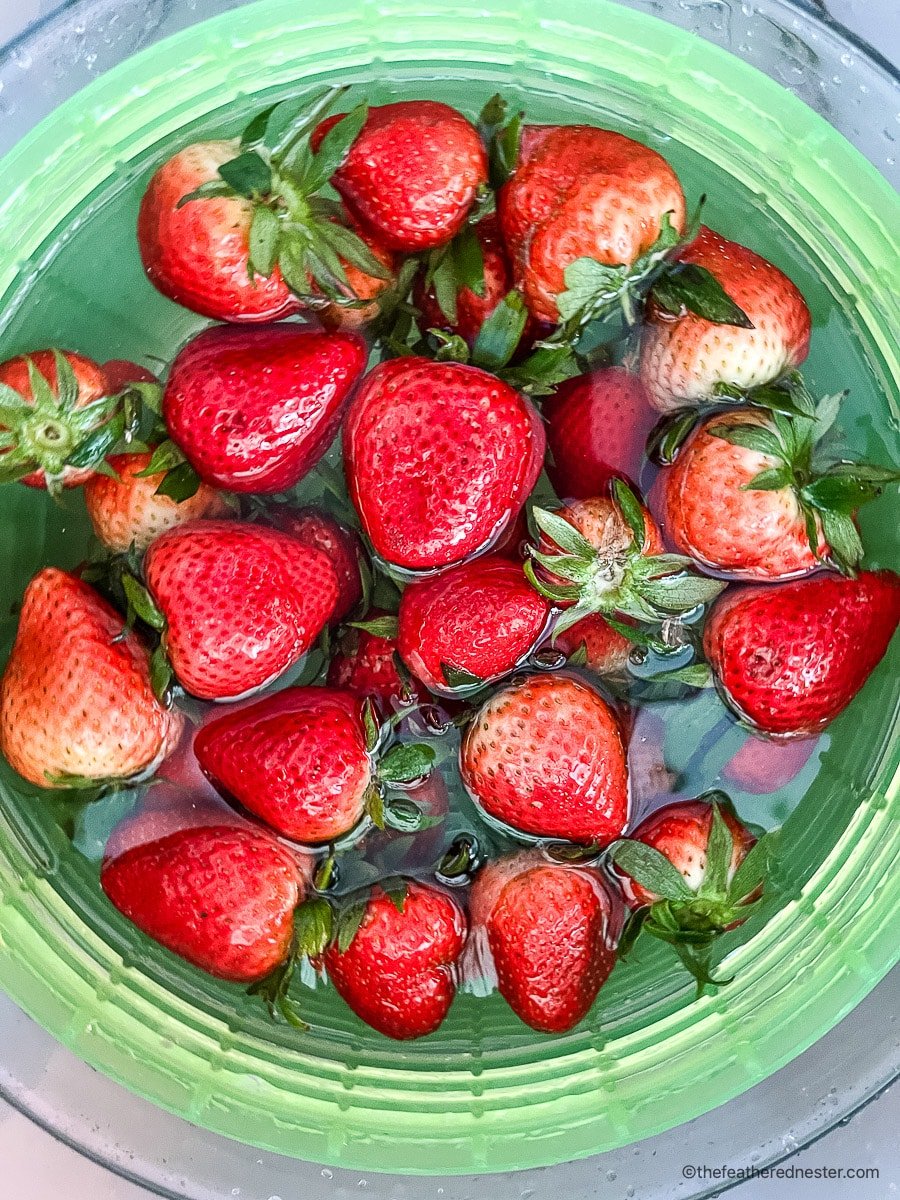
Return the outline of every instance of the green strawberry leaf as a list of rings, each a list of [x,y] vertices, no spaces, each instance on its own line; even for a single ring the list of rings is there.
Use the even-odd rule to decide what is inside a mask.
[[[728,898],[733,904],[739,904],[752,894],[765,882],[771,871],[771,865],[779,845],[781,830],[777,829],[767,832],[756,842],[738,867],[729,887]]]
[[[247,990],[249,995],[259,997],[265,1002],[271,1017],[275,1020],[281,1020],[302,1032],[310,1028],[302,1018],[289,996],[289,989],[294,973],[297,961],[297,952],[295,947],[285,961],[263,979],[251,985]]]
[[[429,820],[418,805],[405,798],[393,798],[386,803],[385,810],[385,827],[402,832],[417,832],[438,822]]]
[[[234,189],[222,179],[214,179],[203,183],[197,188],[180,198],[176,205],[176,209],[180,209],[190,203],[201,200],[213,198],[232,198],[236,195]]]
[[[785,449],[775,432],[770,429],[755,425],[731,424],[721,423],[708,427],[708,434],[723,439],[731,444],[783,461],[785,454]]]
[[[446,662],[441,662],[441,672],[445,682],[450,689],[466,689],[480,687],[485,682],[482,678],[467,670]]]
[[[741,486],[741,490],[748,491],[778,491],[792,486],[795,478],[792,468],[786,464],[779,467],[766,469],[760,472],[749,481]]]
[[[750,329],[755,327],[746,314],[729,296],[721,284],[709,270],[696,264],[675,262],[661,274],[654,284],[651,293],[656,304],[667,312],[678,316],[686,310],[710,322]]]
[[[821,510],[830,510],[850,516],[862,505],[877,496],[882,491],[878,483],[862,477],[861,471],[853,474],[826,474],[818,477],[801,489],[802,499],[815,508]]]
[[[571,345],[561,344],[553,346],[539,346],[519,365],[502,370],[501,377],[512,386],[533,396],[550,395],[560,383],[582,373],[582,368]]]
[[[665,856],[654,848],[638,841],[624,839],[612,844],[608,853],[613,863],[649,892],[669,900],[691,899],[694,894],[681,874]]]
[[[528,317],[527,309],[521,294],[514,290],[506,294],[482,324],[472,350],[472,363],[484,369],[495,373],[507,366],[519,345]]]
[[[641,597],[651,604],[667,613],[681,613],[690,611],[699,605],[709,603],[723,591],[726,586],[725,581],[695,574],[681,573],[674,575],[669,575],[642,583],[640,593]]]
[[[332,940],[334,924],[334,916],[332,908],[328,901],[320,897],[314,897],[303,902],[295,912],[295,933],[297,953],[310,959],[318,958],[325,950]]]
[[[408,894],[408,884],[403,879],[386,879],[381,881],[380,885],[382,890],[392,902],[399,913],[403,914]]]
[[[533,519],[538,528],[563,551],[574,556],[592,561],[596,556],[596,550],[587,540],[569,521],[555,513],[536,506],[532,511]]]
[[[275,106],[268,118],[263,140],[265,145],[271,152],[273,161],[280,163],[292,148],[304,142],[336,100],[348,90],[346,86],[328,88],[309,96],[288,99]]]
[[[393,747],[378,764],[378,776],[383,782],[396,783],[409,783],[424,777],[430,772],[435,760],[435,752],[431,746],[420,744],[404,744]]]
[[[219,168],[219,175],[232,190],[239,195],[248,198],[256,198],[270,193],[272,189],[272,172],[268,163],[255,151],[245,151],[234,159],[222,164]]]
[[[478,118],[477,127],[488,152],[490,186],[496,191],[505,184],[513,172],[518,158],[524,112],[517,112],[510,116],[508,103],[498,92],[485,104]]]
[[[367,752],[371,753],[378,745],[380,738],[380,729],[375,710],[374,704],[371,698],[366,698],[362,710],[362,717],[365,736],[365,743]]]
[[[165,630],[167,623],[165,618],[148,591],[135,577],[125,573],[122,577],[122,585],[129,608],[146,624],[158,632]]]
[[[647,443],[646,452],[649,459],[660,466],[669,466],[674,462],[681,448],[696,426],[699,414],[696,409],[678,410],[663,419],[652,430]]]
[[[468,880],[479,867],[481,860],[479,844],[475,834],[463,833],[456,838],[444,854],[437,867],[436,874],[441,879],[453,882]]]
[[[271,117],[278,105],[271,105],[254,116],[245,128],[241,136],[240,145],[242,150],[257,146],[264,141]]]
[[[640,502],[629,486],[623,481],[615,478],[612,483],[612,492],[613,498],[621,514],[632,533],[635,548],[640,551],[646,541],[646,523]]]
[[[705,688],[713,686],[714,680],[712,671],[707,663],[695,663],[687,666],[655,674],[652,678],[652,683],[677,683],[696,688]]]
[[[367,790],[364,805],[364,811],[377,829],[385,830],[384,796],[377,783],[373,783]]]
[[[327,856],[317,867],[313,881],[313,886],[316,891],[325,892],[334,885],[337,879],[337,862],[335,854],[332,849]]]
[[[184,501],[195,495],[200,486],[201,481],[199,476],[189,462],[185,461],[169,469],[156,489],[155,494],[169,497],[177,503]]]
[[[852,518],[846,514],[832,509],[820,509],[819,514],[825,539],[831,551],[831,555],[839,569],[851,576],[862,561],[864,550],[856,525]]]
[[[650,911],[649,907],[644,907],[630,913],[626,921],[617,945],[617,958],[625,960],[631,952],[646,920]]]
[[[249,263],[253,270],[262,277],[267,278],[271,276],[277,262],[280,231],[280,222],[274,211],[265,205],[260,204],[255,207],[249,235]]]
[[[93,467],[110,453],[122,437],[124,430],[124,418],[121,413],[83,440],[67,457],[66,465],[76,468],[84,468]]]
[[[179,465],[185,461],[184,455],[180,448],[172,441],[168,439],[159,444],[154,450],[147,466],[140,472],[136,473],[136,478],[143,478],[166,472],[172,468]]]
[[[340,913],[336,923],[335,936],[335,943],[339,953],[345,953],[350,947],[361,925],[366,914],[368,903],[368,898],[360,898],[350,902]]]
[[[343,165],[353,144],[359,135],[368,117],[368,104],[360,103],[330,129],[323,139],[318,150],[311,158],[308,165],[298,179],[298,185],[305,194],[314,194],[329,181],[334,173]]]
[[[469,221],[450,243],[448,258],[451,259],[458,290],[465,288],[482,298],[485,292],[484,260],[481,245],[475,226]]]
[[[172,691],[174,680],[174,674],[162,641],[151,654],[149,666],[151,687],[156,697],[164,707],[170,707],[172,702]]]
[[[565,290],[557,295],[557,306],[563,322],[578,319],[583,323],[619,300],[627,278],[627,268],[623,266],[608,266],[586,256],[572,262],[564,269]]]
[[[723,817],[718,803],[714,799],[711,803],[712,815],[710,831],[707,847],[707,858],[703,881],[700,890],[701,895],[718,895],[726,891],[729,872],[734,850],[734,843],[732,835]]]
[[[367,632],[374,636],[385,639],[395,639],[398,634],[398,620],[396,615],[386,615],[363,621],[352,621],[347,623],[350,627]]]
[[[316,237],[326,242],[342,260],[376,279],[387,280],[391,279],[391,273],[384,263],[380,262],[362,238],[352,230],[330,221],[325,221],[316,225]]]

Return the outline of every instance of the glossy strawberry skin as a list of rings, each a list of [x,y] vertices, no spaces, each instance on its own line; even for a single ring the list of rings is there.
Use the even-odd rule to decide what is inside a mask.
[[[331,620],[333,624],[339,622],[360,603],[363,593],[361,567],[364,552],[358,535],[325,510],[310,506],[298,509],[285,505],[272,505],[268,511],[275,527],[324,553],[332,563],[338,580],[339,594]]]
[[[776,458],[731,443],[708,432],[712,426],[770,425],[763,412],[737,411],[708,418],[692,433],[672,465],[662,472],[658,485],[666,534],[678,550],[713,569],[740,579],[778,580],[809,574],[821,565],[810,548],[803,512],[792,489],[754,490],[748,486],[757,474],[780,465]],[[829,552],[820,528],[818,550],[820,557]]]
[[[351,498],[376,552],[387,561],[412,572],[446,567],[487,549],[519,513],[542,468],[545,444],[542,422],[530,402],[494,377],[474,367],[407,356],[382,363],[370,373],[351,404],[344,430],[345,465]]]
[[[342,633],[338,650],[333,654],[328,671],[327,680],[330,687],[345,689],[362,699],[370,696],[389,712],[408,702],[408,690],[412,691],[413,698],[426,703],[429,695],[414,679],[410,681],[409,689],[399,673],[397,663],[397,638],[385,638],[364,630],[348,629]],[[367,621],[386,615],[380,610],[372,610],[367,615]]]
[[[84,484],[84,500],[95,534],[106,547],[116,553],[126,552],[131,545],[142,551],[157,537],[170,528],[199,518],[222,518],[230,515],[233,511],[222,494],[208,485],[201,483],[195,495],[179,502],[155,492],[165,477],[162,473],[144,477],[139,477],[149,464],[153,454],[145,452],[138,454],[114,455],[107,460],[117,476],[95,475]]]
[[[676,802],[656,810],[628,836],[633,840],[640,841],[658,851],[676,867],[692,890],[696,891],[703,882],[713,812],[711,804],[698,800]],[[729,881],[755,842],[755,838],[726,807],[719,810],[732,837],[733,851],[729,874]],[[653,904],[659,897],[628,876],[624,876],[623,889],[627,899],[635,907]]]
[[[456,991],[453,969],[466,941],[466,920],[452,898],[432,887],[410,881],[402,914],[391,898],[379,891],[369,900],[363,920],[349,948],[343,952],[334,944],[326,952],[323,959],[332,983],[348,1005],[364,1021],[383,1035],[402,1041],[432,1033],[443,1022]]]
[[[236,522],[197,521],[166,532],[149,547],[144,564],[147,586],[168,623],[164,641],[174,672],[185,690],[200,698],[220,700],[237,698],[275,679],[308,650],[332,614],[339,592],[334,568],[324,554],[280,531]]]
[[[354,827],[362,817],[366,791],[372,779],[358,699],[352,694],[319,687],[286,689],[255,704],[208,723],[197,734],[193,749],[204,773],[227,796],[233,798],[278,833],[297,842],[313,844],[334,840]]]
[[[616,838],[625,826],[628,814],[628,783],[625,745],[619,722],[611,707],[595,689],[569,674],[549,674],[526,677],[507,685],[486,701],[466,731],[460,754],[460,768],[465,785],[487,814],[527,836],[604,844]]]
[[[498,990],[519,1018],[532,1028],[545,1033],[565,1033],[586,1016],[615,963],[615,948],[620,908],[597,873],[586,869],[551,865],[539,851],[529,851],[491,862],[477,877],[470,899],[472,924],[477,936],[486,936],[497,976]]]
[[[452,687],[445,678],[442,668],[445,663],[470,673],[488,683],[512,671],[538,641],[547,626],[550,604],[529,585],[519,565],[497,556],[486,556],[408,585],[403,594],[398,614],[398,650],[408,669],[435,694],[452,694]]]
[[[325,333],[297,325],[288,324],[244,329],[213,327],[196,336],[175,358],[164,395],[163,412],[169,433],[206,484],[238,492],[270,493],[290,489],[317,463],[333,441],[352,391],[366,366],[367,350],[360,336],[350,333]]]
[[[764,732],[784,736],[809,736],[821,730],[849,704],[884,655],[900,618],[900,577],[888,571],[862,572],[855,580],[827,573],[783,584],[729,589],[714,605],[704,632],[704,649],[724,699],[745,721]]]
[[[293,936],[293,913],[304,895],[304,879],[296,857],[269,836],[247,829],[225,825],[183,829],[155,841],[134,847],[104,864],[101,875],[102,888],[115,907],[152,939],[210,974],[236,982],[249,983],[265,977],[288,956]]]
[[[45,568],[31,581],[25,595],[16,639],[0,685],[0,747],[11,765],[29,781],[43,788],[54,787],[53,777],[76,776],[86,779],[126,778],[149,768],[176,746],[182,726],[181,714],[163,708],[154,696],[150,681],[148,651],[133,631],[121,639],[123,620],[86,582],[54,568]]]
[[[218,178],[219,167],[241,153],[236,139],[198,143],[185,147],[160,167],[151,179],[141,204],[138,221],[138,243],[145,271],[156,288],[169,298],[195,312],[217,320],[252,323],[276,320],[300,311],[300,305],[283,280],[277,265],[269,278],[254,277],[249,266],[249,238],[254,204],[240,197],[201,198],[178,208],[179,201],[205,183]]]
[[[637,377],[618,367],[611,367],[565,381],[543,404],[549,452],[547,471],[560,499],[584,499],[604,494],[613,478],[620,478],[634,486],[639,479],[647,439],[658,417]]]
[[[648,320],[642,339],[640,373],[652,405],[663,412],[699,403],[711,396],[717,383],[724,382],[747,388],[771,382],[804,361],[808,353],[812,319],[801,292],[779,269],[752,251],[703,227],[694,242],[680,255],[681,261],[700,265],[711,272],[754,324],[752,329],[711,323],[689,312],[678,318],[649,306]]]
[[[383,246],[413,253],[446,243],[461,229],[479,188],[487,179],[487,158],[477,131],[458,111],[443,103],[416,99],[370,108],[368,117],[344,164],[331,179],[352,217],[373,234]],[[313,134],[312,145],[315,150],[327,132],[345,114],[337,114],[324,120]]]
[[[114,394],[122,390],[130,384],[139,382],[150,383],[158,382],[157,377],[152,371],[130,360],[122,359],[113,359],[102,364],[102,369],[107,381],[109,391]]]
[[[647,147],[620,134],[586,125],[525,127],[515,172],[500,191],[498,208],[503,234],[513,260],[516,280],[523,291],[533,316],[554,323],[560,318],[555,297],[565,289],[564,270],[578,258],[587,257],[608,265],[631,265],[659,236],[663,215],[668,212],[673,225],[681,230],[685,219],[684,197],[678,179],[666,160]]]
[[[584,666],[600,675],[619,676],[625,674],[629,657],[635,647],[625,636],[608,624],[601,614],[591,614],[554,636],[552,644],[569,657],[582,649],[585,656]]]

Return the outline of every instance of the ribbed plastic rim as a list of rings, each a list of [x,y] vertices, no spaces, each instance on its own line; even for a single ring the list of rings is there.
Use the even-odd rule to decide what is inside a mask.
[[[15,828],[0,823],[0,978],[13,999],[83,1058],[137,1092],[198,1124],[239,1139],[269,1115],[269,1129],[252,1140],[274,1151],[360,1169],[442,1173],[503,1170],[550,1164],[640,1140],[719,1104],[777,1069],[831,1027],[883,976],[898,957],[892,919],[900,897],[898,806],[900,746],[873,768],[873,792],[804,889],[728,961],[738,979],[727,991],[693,1004],[630,1035],[573,1052],[551,1039],[532,1062],[485,1066],[449,1059],[433,1073],[384,1065],[343,1068],[297,1054],[282,1062],[270,1045],[243,1037],[123,963],[21,854]],[[475,64],[489,80],[492,64],[520,63],[524,77],[542,89],[564,92],[566,83],[621,77],[654,88],[660,113],[677,140],[719,157],[737,178],[765,185],[769,207],[805,241],[836,287],[856,300],[856,321],[880,377],[900,378],[892,332],[899,323],[891,230],[900,227],[897,199],[875,170],[818,116],[755,69],[668,24],[600,0],[556,0],[549,18],[501,0],[431,6],[419,0],[317,4],[312,18],[291,0],[265,0],[180,34],[106,74],[38,127],[1,163],[7,190],[0,204],[0,295],[14,282],[17,264],[31,255],[120,162],[238,94],[322,73],[330,62],[346,74],[377,60],[400,73],[429,60],[445,75]]]

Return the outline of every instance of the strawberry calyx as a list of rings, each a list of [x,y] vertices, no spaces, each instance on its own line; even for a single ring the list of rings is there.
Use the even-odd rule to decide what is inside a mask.
[[[380,723],[374,702],[368,697],[362,705],[362,720],[365,736],[366,751],[371,765],[371,780],[365,798],[365,812],[376,828],[383,830],[389,828],[405,832],[419,831],[433,824],[420,807],[405,795],[405,789],[420,782],[430,774],[436,759],[434,749],[425,743],[397,743],[394,736],[397,726],[411,714],[407,707]]]
[[[670,648],[656,631],[661,624],[712,601],[725,587],[725,583],[697,573],[690,557],[674,554],[645,555],[647,528],[641,504],[630,488],[621,480],[612,481],[612,499],[632,537],[623,549],[601,550],[592,545],[577,528],[559,514],[540,508],[533,508],[533,519],[552,551],[531,547],[523,569],[532,586],[548,599],[565,607],[553,623],[555,636],[592,614],[601,613],[611,626],[634,644],[648,646],[664,654]]]
[[[488,175],[490,186],[495,192],[505,184],[514,170],[519,155],[522,127],[525,114],[522,110],[512,111],[510,104],[500,93],[496,93],[486,102],[479,115],[476,125],[488,154]]]
[[[375,279],[390,279],[390,274],[361,237],[345,225],[342,205],[330,195],[323,193],[334,173],[342,166],[368,115],[368,105],[358,105],[326,133],[317,151],[312,150],[309,137],[325,112],[347,88],[329,88],[300,103],[289,99],[257,115],[244,130],[238,156],[220,166],[216,177],[180,199],[178,206],[215,197],[241,197],[254,205],[249,238],[250,276],[270,277],[277,266],[287,286],[309,309],[321,308],[333,303],[344,306],[366,305],[352,290],[343,263],[351,264]]]

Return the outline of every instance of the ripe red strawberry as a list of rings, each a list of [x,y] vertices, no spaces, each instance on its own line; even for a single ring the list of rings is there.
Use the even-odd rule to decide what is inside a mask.
[[[458,688],[492,682],[511,672],[537,644],[548,623],[551,607],[529,584],[518,565],[500,557],[489,556],[450,568],[441,574],[408,584],[403,594],[398,613],[398,651],[409,670],[437,695],[452,695]]]
[[[137,550],[143,550],[165,530],[196,519],[226,517],[232,514],[232,509],[223,495],[209,485],[201,483],[194,495],[180,502],[156,492],[164,477],[164,472],[146,476],[141,475],[151,461],[152,453],[114,455],[107,460],[118,477],[96,474],[84,484],[85,503],[95,534],[105,546],[115,552],[125,552],[133,545]]]
[[[171,436],[205,483],[239,492],[275,492],[291,488],[316,464],[334,439],[348,400],[366,365],[367,352],[363,340],[353,333],[324,333],[293,324],[249,329],[213,327],[196,336],[175,359],[164,394],[163,414]]]
[[[779,790],[796,777],[806,764],[818,745],[818,738],[796,739],[785,742],[779,742],[750,735],[721,771],[723,780],[747,793],[763,795],[769,795]]]
[[[524,1023],[543,1033],[563,1033],[584,1019],[615,963],[615,945],[619,924],[619,908],[599,874],[591,870],[551,864],[539,851],[526,851],[490,863],[478,875],[470,897],[471,922],[476,937],[486,937],[496,972],[499,992]]]
[[[657,418],[637,377],[618,367],[610,367],[565,381],[543,404],[549,452],[548,473],[558,495],[563,499],[587,499],[604,494],[613,478],[620,478],[635,486],[640,474],[647,438]]]
[[[336,624],[360,603],[363,592],[361,569],[364,551],[358,535],[325,510],[310,506],[295,510],[287,505],[273,505],[268,510],[272,522],[276,527],[324,553],[330,559],[338,580],[339,594],[331,620]]]
[[[305,883],[299,860],[267,834],[227,825],[180,830],[153,842],[136,846],[102,866],[101,886],[113,905],[152,939],[214,976],[237,982],[251,982],[264,978],[289,956],[294,932],[294,912],[304,895]]]
[[[629,657],[633,650],[633,643],[621,633],[610,625],[601,614],[590,614],[554,635],[553,644],[570,658],[576,654],[578,663],[601,675],[618,676],[624,674]]]
[[[379,890],[367,901],[360,925],[348,947],[341,948],[340,938],[325,951],[324,960],[330,979],[344,1000],[363,1021],[387,1036],[402,1041],[432,1033],[443,1021],[456,992],[454,969],[466,939],[466,920],[456,903],[444,893],[426,885],[409,882],[401,909],[392,897]]]
[[[581,680],[568,675],[548,674],[525,677],[507,685],[485,702],[466,731],[461,751],[461,773],[468,790],[488,815],[529,836],[605,844],[621,834],[628,815],[628,785],[624,740],[615,712],[597,691]]]
[[[477,131],[458,111],[443,103],[416,99],[370,108],[366,121],[342,165],[331,178],[353,218],[377,237],[382,245],[401,251],[416,252],[446,243],[460,230],[481,186],[487,182],[487,158]],[[340,115],[326,118],[311,137],[316,150],[329,130],[341,119]]]
[[[682,263],[699,265],[710,272],[751,321],[751,328],[712,323],[689,311],[675,317],[651,303],[642,342],[640,375],[652,404],[664,412],[699,403],[715,394],[717,385],[727,385],[743,390],[770,383],[803,362],[808,352],[811,329],[810,313],[799,290],[779,269],[752,251],[703,226],[695,241],[679,256]]]
[[[148,369],[130,360],[120,359],[114,359],[104,363],[102,367],[110,392],[116,393],[125,389],[130,383],[154,383],[158,382],[156,375]]]
[[[344,431],[345,466],[351,498],[377,554],[392,564],[412,571],[449,566],[488,548],[517,516],[541,471],[545,444],[542,422],[530,402],[496,378],[474,367],[404,356],[380,364],[367,377],[350,408]]]
[[[327,679],[329,686],[348,690],[360,698],[372,697],[388,712],[407,706],[411,700],[427,701],[427,692],[416,681],[402,678],[398,669],[396,618],[374,608],[370,611],[363,623],[368,628],[348,628],[342,631],[338,649],[331,659]]]
[[[17,636],[0,685],[0,747],[11,765],[29,781],[41,787],[65,786],[74,778],[100,781],[131,777],[159,762],[177,743],[183,723],[179,714],[161,707],[151,688],[148,653],[135,632],[123,633],[123,620],[86,582],[54,568],[46,568],[34,577],[25,593]]]
[[[367,795],[376,778],[368,755],[359,699],[349,693],[318,687],[290,688],[206,724],[197,734],[193,749],[203,771],[225,795],[234,799],[280,834],[295,841],[310,844],[333,841],[357,825],[363,816]]]
[[[778,735],[810,736],[823,728],[849,704],[884,655],[900,618],[900,577],[890,572],[862,572],[855,580],[827,573],[776,586],[748,586],[729,590],[712,608],[704,634],[704,649],[723,698],[743,720],[762,731]]]
[[[664,232],[664,216],[669,213],[669,227],[682,232],[685,221],[684,197],[676,175],[664,158],[651,149],[620,134],[586,125],[525,127],[514,172],[499,193],[499,213],[503,235],[513,259],[515,276],[534,317],[553,322],[575,316],[593,297],[587,293],[575,300],[570,271],[575,261],[587,259],[607,267],[622,267],[620,286],[627,291],[628,268],[640,274],[644,259]]]
[[[75,487],[93,475],[93,466],[102,459],[104,450],[92,451],[98,427],[108,422],[115,412],[114,390],[99,364],[78,353],[42,350],[0,363],[0,482],[20,481],[32,487]]]
[[[176,678],[188,692],[203,699],[233,699],[273,681],[309,649],[330,617],[339,593],[334,569],[325,554],[278,530],[230,521],[198,521],[167,531],[148,548],[144,564],[147,587],[164,625],[163,642]]]

